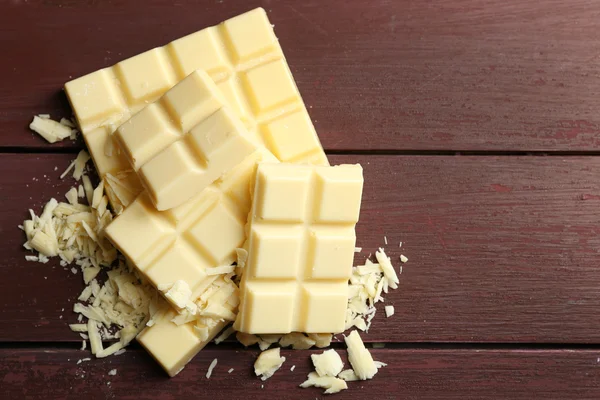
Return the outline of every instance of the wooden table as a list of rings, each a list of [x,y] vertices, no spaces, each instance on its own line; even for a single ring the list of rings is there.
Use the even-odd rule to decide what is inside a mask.
[[[71,115],[62,87],[64,82],[260,5],[267,9],[331,163],[360,162],[365,170],[365,191],[357,244],[364,249],[357,262],[388,240],[390,256],[408,255],[398,289],[386,296],[386,304],[394,304],[397,314],[387,320],[380,310],[365,341],[387,343],[385,348],[372,351],[376,359],[389,363],[372,381],[355,383],[336,398],[413,398],[417,399],[510,398],[600,399],[600,34],[600,1],[585,0],[473,0],[267,1],[260,2],[159,0],[139,1],[111,0],[7,0],[0,3],[0,193],[0,277],[0,398],[206,398],[217,399],[262,398],[284,399],[321,397],[321,389],[296,389],[311,368],[307,351],[282,351],[288,360],[281,371],[265,383],[252,376],[251,366],[258,352],[233,343],[208,346],[173,380],[136,344],[122,356],[75,364],[89,355],[66,325],[76,319],[70,309],[83,284],[79,277],[53,263],[26,263],[18,224],[52,196],[61,196],[73,183],[57,177],[83,146],[82,141],[49,145],[26,128],[34,113],[50,113],[54,117]],[[209,381],[204,375],[213,357],[220,361]],[[115,367],[117,376],[106,374]]]

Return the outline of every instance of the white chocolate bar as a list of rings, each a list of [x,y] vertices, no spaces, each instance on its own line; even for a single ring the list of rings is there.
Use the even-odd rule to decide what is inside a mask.
[[[201,191],[257,149],[259,145],[250,140],[250,136],[243,124],[229,109],[224,98],[214,83],[204,71],[198,70],[193,72],[172,88],[157,101],[146,107],[119,127],[115,134],[116,140],[138,174],[154,206],[159,210],[167,210],[180,205]]]
[[[69,82],[64,87],[99,174],[103,177],[107,174],[125,176],[131,169],[128,162],[110,140],[115,129],[147,105],[156,100],[179,81],[197,69],[203,69],[215,81],[235,113],[255,136],[281,161],[322,165],[329,165],[265,11],[261,7],[227,20],[218,26],[210,27],[176,40],[165,46],[153,49],[123,61],[112,67],[102,69]],[[126,184],[136,195],[142,188],[131,178]]]
[[[199,311],[196,319],[179,325],[172,321],[178,317],[178,313],[167,304],[163,302],[161,308],[153,318],[152,324],[138,334],[137,339],[142,345],[157,361],[171,377],[177,375],[191,359],[227,325],[230,321],[203,316],[203,310],[207,305],[216,304],[222,305],[228,312],[236,313],[239,301],[237,288],[233,282],[226,283],[222,277],[203,295],[207,298],[197,300]]]
[[[206,273],[208,268],[232,264],[236,257],[235,249],[241,247],[245,240],[245,226],[251,202],[250,197],[250,186],[254,179],[257,163],[264,161],[278,161],[267,151],[263,149],[257,151],[198,195],[180,206],[166,211],[157,211],[145,193],[141,195],[119,216],[106,228],[105,233],[111,241],[155,287],[160,288],[180,280],[184,281],[192,291],[191,298],[195,299],[210,285],[217,276]]]
[[[355,226],[359,216],[363,184],[362,169],[360,165],[344,165],[332,167],[262,163],[257,170],[253,204],[249,219],[248,237],[245,245],[248,255],[240,287],[240,310],[234,326],[237,331],[255,334],[302,332],[311,333],[338,333],[344,331],[348,294],[348,280],[351,274],[355,243]]]

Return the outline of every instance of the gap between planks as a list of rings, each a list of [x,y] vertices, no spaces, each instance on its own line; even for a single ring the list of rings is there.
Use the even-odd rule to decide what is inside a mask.
[[[529,343],[525,342],[505,343],[468,343],[414,342],[384,342],[385,348],[376,348],[372,345],[377,342],[365,342],[365,346],[371,350],[375,349],[380,351],[391,350],[437,350],[442,351],[453,350],[494,351],[530,351],[535,352],[558,351],[600,351],[600,344],[562,343]],[[52,349],[61,350],[79,350],[81,346],[81,340],[63,342],[0,342],[0,350],[23,350],[27,349],[36,350]],[[209,350],[218,350],[255,351],[259,350],[257,346],[244,347],[241,343],[231,340],[219,344],[209,343],[204,349]],[[314,347],[309,350],[320,351],[331,348],[344,351],[347,347],[339,334],[338,341],[333,342],[327,348],[321,349]],[[140,344],[134,341],[126,350],[143,350]],[[293,350],[288,347],[281,350]]]
[[[409,156],[477,156],[481,157],[489,156],[524,157],[522,156],[543,157],[595,157],[600,156],[600,151],[528,151],[508,150],[504,151],[492,150],[416,150],[391,149],[387,150],[369,149],[345,149],[329,150],[325,149],[326,155],[386,155]],[[5,147],[0,147],[0,154],[76,154],[83,149],[88,150],[84,147],[58,147],[38,146],[30,147],[9,146]]]

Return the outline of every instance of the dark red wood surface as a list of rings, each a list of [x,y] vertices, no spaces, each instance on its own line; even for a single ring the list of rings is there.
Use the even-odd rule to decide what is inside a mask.
[[[149,0],[142,3],[134,0],[9,0],[0,2],[0,234],[0,398],[241,398],[322,398],[320,389],[297,389],[309,370],[309,351],[284,351],[287,363],[265,386],[250,373],[258,349],[245,350],[232,343],[203,350],[177,378],[170,380],[139,346],[118,357],[75,364],[90,353],[76,350],[78,337],[66,328],[76,317],[70,310],[83,285],[80,277],[57,265],[25,262],[22,233],[17,228],[32,207],[37,212],[50,197],[61,197],[74,182],[57,178],[83,145],[82,140],[49,145],[26,128],[34,114],[49,113],[55,118],[71,114],[62,87],[66,81],[261,5],[267,10],[321,139],[333,163],[361,162],[365,170],[364,202],[357,231],[358,245],[364,249],[357,262],[388,240],[388,249],[396,264],[401,253],[410,257],[400,277],[400,288],[385,297],[397,313],[386,320],[381,309],[364,341],[388,343],[386,348],[372,351],[376,358],[389,363],[373,381],[359,383],[334,398],[518,398],[596,399],[600,397],[600,273],[598,267],[600,244],[600,76],[598,65],[600,54],[600,0],[513,0],[233,1]],[[203,376],[213,357],[220,361],[210,381]],[[111,368],[118,368],[117,376],[106,375]]]
[[[24,395],[34,399],[42,392],[48,398],[79,399],[83,398],[154,399],[206,398],[217,399],[321,399],[325,398],[344,399],[524,399],[597,399],[600,395],[598,351],[583,350],[571,351],[494,350],[398,349],[371,350],[374,358],[390,364],[380,370],[372,381],[348,382],[349,389],[332,397],[322,395],[323,390],[314,388],[302,389],[298,388],[312,369],[309,355],[315,351],[281,351],[287,360],[276,374],[265,382],[253,376],[252,365],[259,351],[229,349],[225,351],[212,347],[201,352],[178,377],[169,379],[143,350],[131,350],[120,356],[78,364],[76,362],[87,355],[83,351],[51,348],[12,350],[0,349],[0,381],[5,397],[18,398]],[[209,365],[215,357],[219,360],[209,380],[205,376]],[[115,376],[107,375],[112,368],[118,370]],[[294,372],[290,371],[291,365],[296,365]],[[235,368],[231,375],[226,371]]]
[[[67,81],[218,22],[261,4],[268,12],[325,148],[333,150],[446,150],[579,151],[600,150],[600,116],[600,83],[597,66],[600,54],[600,39],[597,34],[600,4],[593,0],[472,0],[274,1],[235,1],[149,0],[144,2],[116,0],[6,0],[0,7],[0,49],[2,53],[0,99],[1,146],[40,147],[45,143],[25,129],[32,115],[43,111],[59,116],[71,114],[61,86]],[[74,145],[68,141],[56,147]]]
[[[387,304],[395,305],[397,314],[387,320],[380,312],[365,340],[392,342],[477,342],[600,343],[600,275],[597,270],[600,247],[600,183],[597,172],[600,168],[600,157],[569,157],[363,156],[330,156],[332,163],[360,163],[364,166],[365,183],[360,223],[357,229],[358,245],[365,249],[355,257],[357,263],[384,244],[384,235],[388,240],[388,252],[398,266],[401,252],[409,258],[400,277],[400,287],[386,296]],[[43,155],[3,155],[0,161],[0,170],[7,172],[0,178],[0,188],[10,195],[0,200],[0,218],[5,226],[5,240],[0,245],[5,262],[0,268],[0,275],[15,278],[0,280],[0,341],[77,341],[79,337],[66,330],[66,324],[75,320],[69,311],[83,286],[80,274],[74,275],[54,262],[45,265],[25,261],[21,245],[25,236],[15,228],[27,215],[27,208],[34,207],[39,214],[42,199],[63,195],[72,184],[72,180],[59,181],[57,177],[74,156],[69,154]]]

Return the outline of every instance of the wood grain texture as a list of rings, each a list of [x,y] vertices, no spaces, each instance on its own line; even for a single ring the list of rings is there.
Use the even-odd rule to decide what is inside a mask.
[[[357,229],[357,244],[365,249],[355,259],[360,262],[387,239],[389,253],[397,266],[401,252],[410,258],[400,277],[400,288],[385,296],[387,303],[395,306],[396,314],[387,320],[380,311],[364,340],[379,342],[469,342],[600,343],[597,322],[600,318],[600,277],[598,273],[600,182],[597,177],[600,159],[593,157],[491,157],[331,156],[332,164],[360,162],[364,166],[365,182],[361,219]],[[62,195],[71,185],[70,181],[59,182],[56,178],[74,156],[70,155],[22,155],[3,155],[0,159],[0,192],[0,223],[3,240],[0,244],[3,260],[0,268],[0,341],[77,341],[79,337],[68,330],[66,323],[75,321],[71,309],[73,300],[83,287],[80,274],[75,275],[51,262],[46,265],[24,261],[23,236],[16,227],[27,215],[26,208],[33,207],[39,212],[43,200]]]
[[[34,113],[51,113],[54,118],[71,114],[62,86],[65,82],[261,5],[269,14],[324,147],[331,152],[422,151],[504,151],[583,152],[600,150],[600,75],[598,71],[600,2],[591,0],[429,0],[316,1],[166,0],[109,0],[13,0],[0,2],[0,77],[0,249],[0,398],[150,398],[276,399],[323,398],[321,389],[297,389],[311,368],[308,351],[282,351],[288,359],[281,371],[265,384],[253,376],[251,366],[259,352],[236,344],[208,345],[177,378],[169,380],[152,358],[136,344],[121,356],[75,364],[90,353],[77,350],[79,337],[66,326],[76,320],[71,308],[83,285],[81,277],[54,261],[46,265],[24,261],[23,234],[16,229],[32,207],[37,212],[50,197],[61,198],[74,182],[57,178],[75,154],[26,154],[59,151],[75,153],[84,141],[48,144],[26,128]],[[365,249],[355,257],[357,263],[384,243],[397,266],[400,253],[408,256],[397,290],[384,297],[397,310],[393,318],[385,319],[381,308],[365,341],[390,343],[386,349],[373,350],[374,358],[389,363],[373,381],[355,383],[334,398],[487,399],[600,399],[599,350],[560,344],[600,344],[600,307],[598,263],[600,248],[600,157],[330,156],[332,163],[361,163],[365,170],[365,191],[356,244]],[[214,357],[220,360],[210,381],[203,376]],[[107,375],[115,367],[117,376]]]
[[[241,1],[148,0],[142,8],[135,0],[13,0],[0,2],[0,50],[3,55],[0,71],[4,83],[0,88],[0,147],[51,147],[25,128],[34,114],[47,112],[57,117],[71,114],[61,86],[68,80],[93,71],[260,5],[267,9],[326,150],[446,150],[583,151],[600,149],[600,77],[597,66],[600,49],[597,24],[600,14],[600,3],[592,0],[541,0],[537,1],[507,0],[436,0],[424,2],[419,0],[327,1]],[[66,141],[54,147],[79,147],[83,143]]]
[[[298,387],[311,369],[309,351],[282,350],[287,359],[282,368],[270,379],[264,382],[253,375],[252,365],[259,351],[210,348],[204,350],[176,377],[170,380],[160,368],[143,350],[131,350],[120,356],[76,364],[77,360],[88,355],[83,351],[50,349],[0,350],[0,380],[4,398],[15,399],[25,397],[31,399],[64,398],[174,399],[203,397],[209,395],[211,399],[268,398],[286,399],[329,398],[322,395],[322,389]],[[366,398],[389,399],[477,399],[597,399],[600,395],[600,382],[598,378],[598,351],[543,351],[413,350],[383,349],[372,351],[374,358],[389,363],[371,381],[349,382],[349,389],[336,395],[334,399],[362,399]],[[219,359],[210,379],[204,377],[213,358]],[[117,369],[117,376],[109,376],[108,371]],[[295,371],[290,371],[291,365],[296,365]],[[231,375],[226,371],[235,368]],[[341,354],[345,357],[345,350],[340,350]]]

